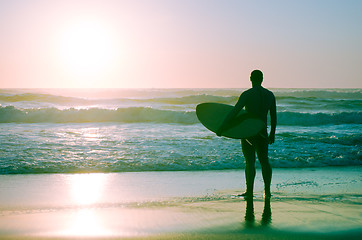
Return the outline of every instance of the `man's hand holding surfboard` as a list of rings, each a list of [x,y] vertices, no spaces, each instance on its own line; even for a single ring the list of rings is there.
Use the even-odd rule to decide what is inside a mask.
[[[242,110],[234,116],[229,115],[234,107],[230,105],[218,103],[201,103],[196,108],[196,112],[197,116],[200,121],[206,128],[220,136],[231,138],[238,139],[248,138],[256,135],[262,130],[266,127],[264,122],[260,119]]]

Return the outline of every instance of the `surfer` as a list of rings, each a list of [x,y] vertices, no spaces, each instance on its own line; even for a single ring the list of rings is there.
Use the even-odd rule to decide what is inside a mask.
[[[237,115],[244,106],[247,112],[263,120],[267,127],[267,118],[268,112],[270,113],[271,125],[269,136],[268,137],[267,128],[263,129],[258,135],[249,138],[241,140],[242,151],[245,158],[245,160],[246,193],[240,194],[246,198],[253,197],[253,190],[256,171],[255,170],[255,165],[256,153],[260,162],[262,170],[262,174],[264,182],[265,197],[270,198],[271,194],[270,189],[272,174],[272,169],[268,157],[268,144],[272,144],[275,140],[276,120],[276,102],[274,94],[270,90],[266,89],[261,86],[263,79],[263,73],[259,70],[255,70],[251,72],[250,79],[253,87],[245,91],[241,94],[238,101],[234,107],[226,117],[216,134],[220,136],[227,126]]]

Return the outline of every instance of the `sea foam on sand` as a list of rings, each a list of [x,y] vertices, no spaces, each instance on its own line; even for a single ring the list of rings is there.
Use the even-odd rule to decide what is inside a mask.
[[[13,175],[0,175],[0,238],[18,239],[57,238],[97,238],[106,239],[110,238],[195,239],[311,239],[341,239],[346,237],[357,240],[362,234],[361,206],[362,200],[362,189],[361,166],[356,167],[339,167],[300,169],[274,169],[272,186],[273,196],[270,202],[263,200],[263,183],[260,170],[257,174],[254,200],[248,202],[237,196],[244,188],[244,174],[242,170],[170,172],[151,172],[117,173]]]

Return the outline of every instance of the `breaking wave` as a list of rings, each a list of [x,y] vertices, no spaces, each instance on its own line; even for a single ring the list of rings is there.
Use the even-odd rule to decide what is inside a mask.
[[[0,107],[0,123],[39,123],[43,122],[58,123],[75,123],[98,122],[113,122],[136,123],[148,122],[161,123],[194,124],[199,122],[194,111],[179,111],[155,109],[148,107],[139,107],[119,108],[114,110],[110,109],[95,108],[83,109],[76,109],[72,108],[61,110],[56,108],[22,109],[15,108],[14,106],[9,106],[5,107]],[[278,112],[278,125],[312,126],[327,125],[332,124],[336,125],[341,124],[362,124],[362,112],[324,113],[309,113],[287,112]]]

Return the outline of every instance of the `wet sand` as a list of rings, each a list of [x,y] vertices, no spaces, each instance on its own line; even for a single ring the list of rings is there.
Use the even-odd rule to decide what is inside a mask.
[[[159,172],[92,174],[50,174],[28,175],[0,175],[0,239],[62,239],[75,238],[86,239],[90,238],[105,239],[259,239],[342,239],[359,239],[362,233],[362,186],[361,167],[336,167],[331,168],[297,169],[274,169],[272,188],[273,196],[270,202],[263,198],[263,184],[260,171],[257,172],[255,195],[251,202],[237,196],[244,188],[244,175],[242,170],[219,171],[175,172]]]

